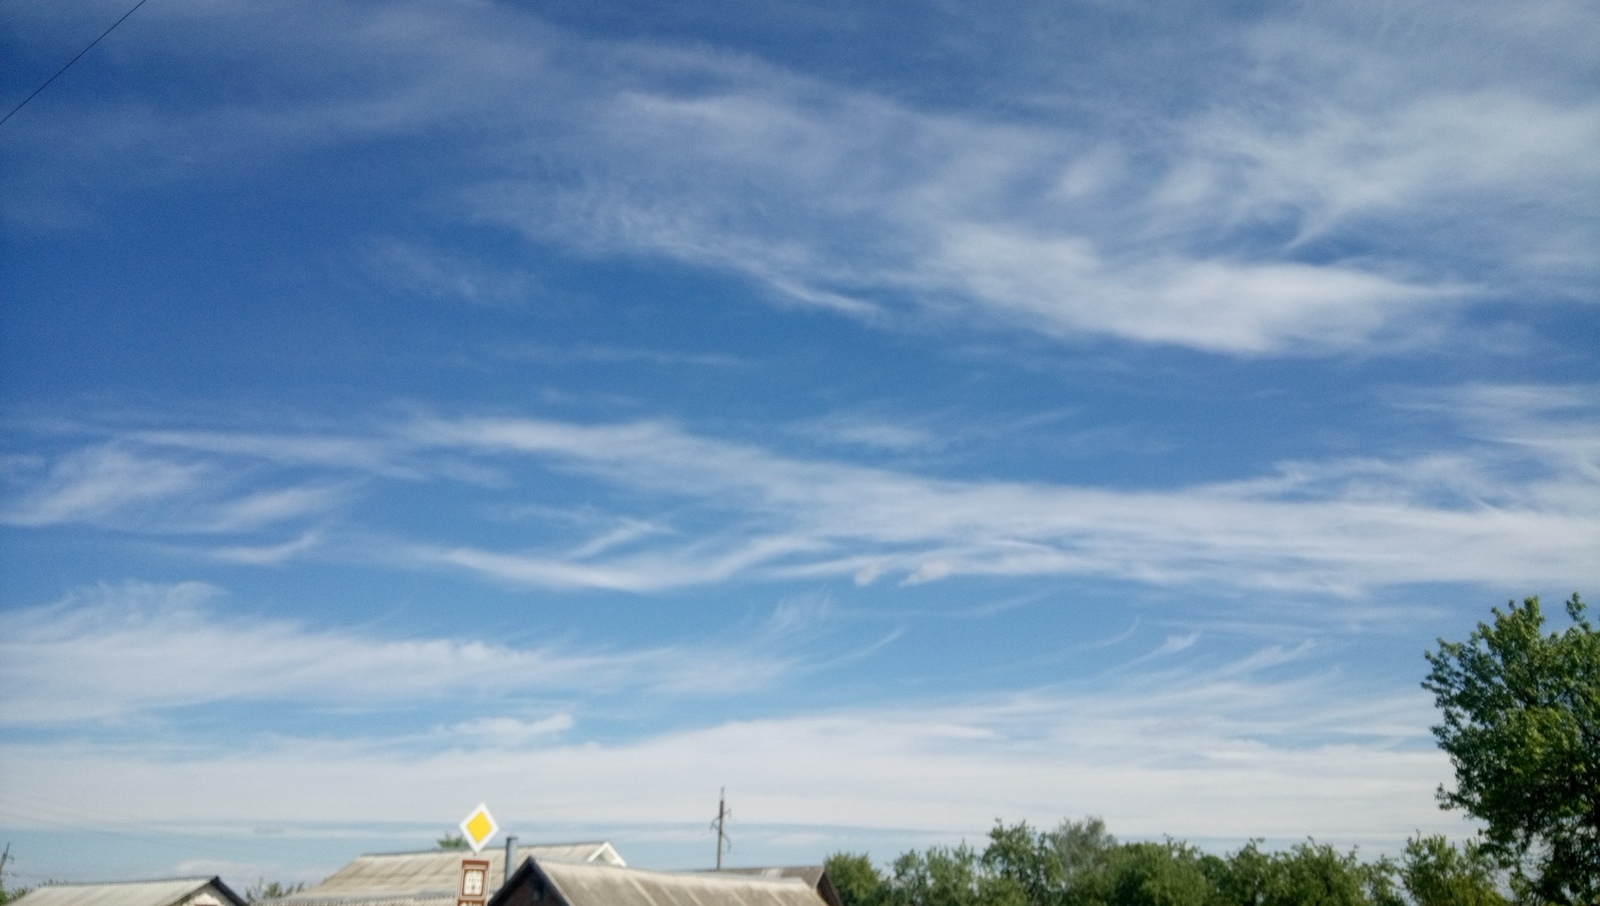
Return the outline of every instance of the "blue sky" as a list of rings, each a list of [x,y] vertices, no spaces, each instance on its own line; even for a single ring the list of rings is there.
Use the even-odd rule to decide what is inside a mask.
[[[1600,100],[1594,11],[1582,2],[1131,5],[1112,3],[580,3],[152,0],[0,129],[4,256],[0,276],[0,817],[21,881],[221,871],[229,880],[316,878],[361,850],[425,847],[482,799],[523,840],[608,836],[634,863],[684,868],[709,862],[717,789],[729,788],[737,862],[791,862],[979,838],[996,818],[1044,823],[1096,813],[1124,837],[1174,835],[1215,847],[1307,837],[1388,852],[1414,830],[1471,833],[1432,799],[1451,771],[1431,743],[1422,651],[1514,596],[1600,595]],[[3,0],[0,100],[9,108],[122,13],[119,3]]]

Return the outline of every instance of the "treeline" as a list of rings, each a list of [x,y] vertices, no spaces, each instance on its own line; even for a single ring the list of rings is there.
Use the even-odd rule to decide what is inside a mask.
[[[1064,822],[1053,831],[1036,832],[1025,823],[1007,827],[998,821],[981,853],[965,845],[905,852],[883,873],[863,854],[838,853],[826,861],[844,906],[1507,906],[1491,861],[1474,843],[1459,848],[1441,836],[1412,838],[1399,861],[1385,857],[1366,863],[1350,852],[1309,841],[1282,852],[1265,852],[1254,841],[1226,856],[1210,855],[1180,841],[1118,843],[1099,818]]]

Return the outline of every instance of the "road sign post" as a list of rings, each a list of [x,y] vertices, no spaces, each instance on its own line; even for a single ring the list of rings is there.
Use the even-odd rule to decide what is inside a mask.
[[[483,906],[487,903],[490,861],[479,858],[463,858],[461,878],[456,902],[457,906]],[[485,804],[481,803],[459,824],[463,836],[475,855],[479,855],[492,837],[498,832],[498,826]]]

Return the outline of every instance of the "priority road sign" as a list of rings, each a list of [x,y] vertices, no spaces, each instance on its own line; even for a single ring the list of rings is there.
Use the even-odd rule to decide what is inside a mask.
[[[480,853],[488,842],[500,829],[484,803],[480,803],[467,817],[462,820],[459,826],[466,841],[475,853]]]

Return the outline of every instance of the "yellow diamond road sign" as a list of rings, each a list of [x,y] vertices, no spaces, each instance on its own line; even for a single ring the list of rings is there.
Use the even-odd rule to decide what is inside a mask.
[[[492,837],[497,833],[499,828],[485,804],[480,803],[459,825],[464,837],[474,852],[480,852]]]

